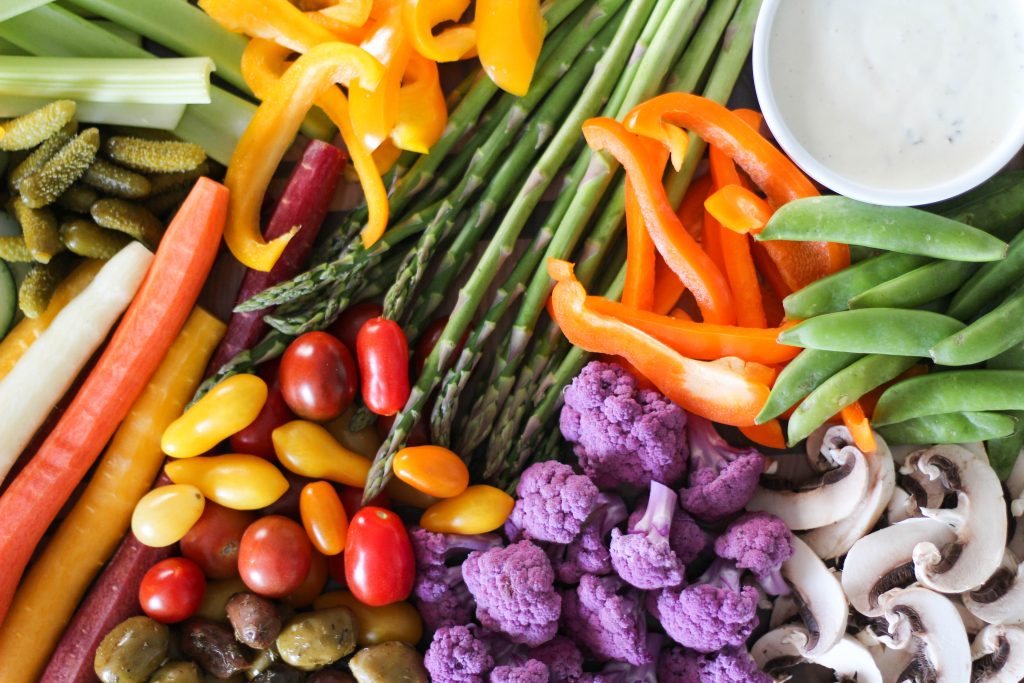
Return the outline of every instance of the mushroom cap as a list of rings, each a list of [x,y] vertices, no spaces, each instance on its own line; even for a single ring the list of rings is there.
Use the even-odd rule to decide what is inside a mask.
[[[991,624],[1024,624],[1024,564],[1018,564],[1016,559],[1010,552],[1006,552],[1001,565],[985,584],[973,591],[962,593],[961,598],[968,611],[976,617]]]
[[[793,541],[794,553],[781,567],[781,574],[791,586],[808,632],[806,655],[810,657],[819,656],[836,645],[845,633],[849,609],[847,601],[839,581],[807,544],[795,537]]]
[[[1024,678],[1024,628],[1016,626],[996,625],[988,625],[977,635],[971,645],[971,653],[975,663],[973,683],[1017,683]]]
[[[1014,466],[1005,482],[1011,498],[1020,498],[1024,491],[1024,449],[1022,449],[1015,461]]]
[[[888,591],[913,582],[914,578],[912,560],[913,551],[920,543],[931,543],[940,547],[953,542],[956,537],[952,529],[943,523],[927,518],[911,518],[867,535],[854,543],[847,554],[843,567],[842,586],[853,607],[861,614],[874,617],[880,616],[884,613],[878,597]]]
[[[850,680],[859,683],[883,683],[883,677],[870,651],[860,642],[849,636],[843,636],[835,646],[817,656],[808,656],[806,648],[810,635],[803,627],[789,625],[770,631],[756,641],[751,650],[751,654],[758,667],[770,673],[774,662],[791,665],[799,661],[808,661],[833,670],[837,680]]]
[[[906,489],[898,485],[896,485],[888,503],[885,514],[886,521],[889,526],[911,518],[919,516],[919,509],[915,498],[908,493]]]
[[[889,636],[881,638],[882,642],[898,648],[908,647],[912,639],[918,641],[912,666],[929,671],[935,683],[964,683],[970,680],[971,666],[971,654],[966,631],[954,604],[945,596],[920,586],[915,586],[905,589],[898,589],[887,593],[880,598],[889,627]]]

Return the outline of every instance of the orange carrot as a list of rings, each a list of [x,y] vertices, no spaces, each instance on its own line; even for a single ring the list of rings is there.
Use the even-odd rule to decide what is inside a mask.
[[[866,453],[874,452],[877,448],[876,440],[869,421],[860,403],[856,401],[841,410],[841,416],[843,423],[850,432],[856,446],[862,451]]]
[[[780,449],[786,448],[786,444],[781,425],[778,419],[773,419],[760,425],[747,426],[738,428],[740,432],[754,443],[771,448]]]
[[[226,217],[228,201],[227,188],[205,177],[198,181],[166,231],[147,276],[101,357],[52,432],[0,499],[0,552],[5,570],[0,573],[0,623],[5,617],[18,582],[42,535],[96,459],[150,379],[191,311],[217,252]]]

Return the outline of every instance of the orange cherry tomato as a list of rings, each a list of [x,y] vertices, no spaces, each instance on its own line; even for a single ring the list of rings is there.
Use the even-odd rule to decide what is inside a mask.
[[[305,485],[300,496],[300,512],[303,524],[310,539],[316,549],[325,555],[336,555],[344,550],[348,527],[348,516],[336,491],[330,483],[322,481]]]
[[[302,420],[295,420],[275,429],[271,435],[279,461],[290,471],[306,477],[322,479],[360,488],[364,486],[371,463],[369,459],[343,447],[323,426]]]
[[[440,501],[424,511],[419,524],[426,530],[437,533],[476,534],[491,532],[502,526],[511,514],[514,504],[514,499],[502,490],[486,485],[475,485],[469,487],[460,495]]]
[[[292,593],[282,599],[285,604],[294,608],[302,608],[310,606],[323,591],[328,579],[328,559],[314,549],[311,554],[311,561],[309,570],[303,583]]]
[[[414,488],[437,498],[450,498],[458,495],[465,491],[469,483],[469,472],[464,462],[454,452],[439,446],[415,446],[401,449],[396,455],[393,461],[393,469],[396,476]]]
[[[223,440],[250,425],[258,416],[266,402],[268,391],[266,383],[256,375],[240,374],[225,379],[217,384],[204,396],[167,427],[162,436],[161,446],[165,454],[175,458],[190,458],[207,452]]]

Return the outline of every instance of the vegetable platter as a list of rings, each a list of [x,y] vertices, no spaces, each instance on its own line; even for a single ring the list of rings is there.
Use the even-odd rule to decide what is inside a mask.
[[[972,683],[1024,681],[1024,172],[1001,167],[1024,140],[993,106],[1018,107],[1014,94],[975,89],[946,56],[1000,73],[1022,60],[1006,26],[1024,17],[996,5],[951,26],[927,23],[950,50],[922,49],[912,9],[837,0],[396,0],[8,0],[0,15],[0,519],[0,683],[189,683],[214,680],[265,683],[753,683],[821,681]],[[863,73],[876,67],[877,111],[849,121]],[[910,69],[921,84],[913,98],[894,85]],[[884,13],[887,31],[867,30]]]

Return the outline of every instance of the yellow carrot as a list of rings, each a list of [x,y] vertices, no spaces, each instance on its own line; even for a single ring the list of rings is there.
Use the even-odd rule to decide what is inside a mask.
[[[79,602],[97,572],[103,567],[128,529],[135,504],[148,491],[164,460],[160,444],[162,432],[182,411],[201,380],[207,364],[225,329],[224,324],[200,308],[195,309],[144,391],[118,429],[83,494],[23,579],[0,631],[0,661],[4,662],[1,683],[18,683],[36,681]]]
[[[104,262],[100,260],[88,260],[77,267],[57,288],[50,302],[44,312],[35,319],[26,318],[20,321],[0,343],[0,379],[5,377],[31,345],[49,326],[52,321],[61,310],[90,283]]]

